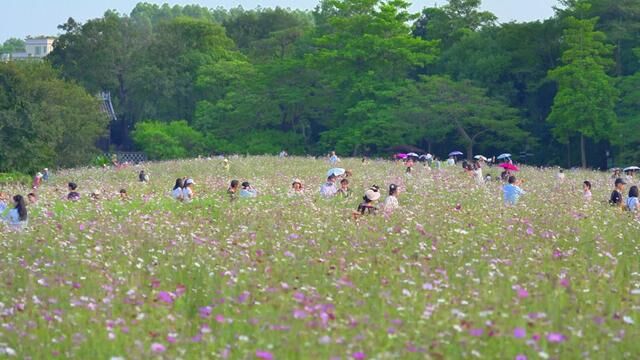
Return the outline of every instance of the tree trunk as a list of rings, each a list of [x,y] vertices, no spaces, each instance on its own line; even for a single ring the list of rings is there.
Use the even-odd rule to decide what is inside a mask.
[[[467,145],[467,160],[471,162],[473,159],[473,147],[474,143],[473,142],[469,142]]]
[[[567,143],[567,168],[571,169],[571,143],[570,138]]]
[[[586,153],[585,144],[585,138],[583,134],[581,134],[581,145],[580,143],[581,149],[581,153],[582,167],[586,169],[587,167]]]

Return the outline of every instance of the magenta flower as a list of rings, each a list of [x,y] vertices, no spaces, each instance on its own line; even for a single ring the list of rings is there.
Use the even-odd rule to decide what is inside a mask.
[[[155,353],[162,353],[166,351],[166,347],[162,344],[158,343],[154,343],[152,344],[151,345],[151,351]]]
[[[515,358],[515,360],[527,360],[527,359],[526,355],[522,354],[518,354]]]
[[[266,360],[270,360],[274,359],[274,357],[270,352],[258,350],[257,352],[256,350],[256,357],[259,359]]]
[[[366,359],[366,355],[362,352],[356,352],[352,354],[352,358],[355,360],[362,360]]]
[[[519,287],[517,290],[517,296],[522,299],[525,298],[527,298],[529,296],[529,292],[524,288]]]
[[[563,335],[564,334],[551,332],[547,336],[547,341],[551,343],[561,343],[565,341],[566,339],[567,338]]]
[[[220,323],[224,323],[225,321],[225,319],[223,315],[219,314],[215,317],[216,322]]]
[[[471,336],[478,337],[483,335],[483,329],[479,328],[469,329],[469,333]]]
[[[570,284],[570,282],[568,278],[565,277],[559,280],[561,281],[559,282],[562,287],[568,288]]]
[[[527,337],[526,336],[526,331],[524,328],[516,327],[513,332],[513,335],[514,337],[519,339]]]
[[[204,307],[200,307],[199,310],[199,314],[202,319],[207,318],[211,315],[212,309],[212,307],[210,306],[206,306]]]
[[[172,304],[174,300],[172,294],[168,292],[162,291],[160,291],[157,295],[157,300],[168,304]]]

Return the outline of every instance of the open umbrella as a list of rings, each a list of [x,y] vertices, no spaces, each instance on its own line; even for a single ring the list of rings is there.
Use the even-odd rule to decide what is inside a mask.
[[[636,171],[640,170],[640,167],[636,166],[630,166],[632,167],[628,167],[623,170],[625,172],[632,171]]]
[[[473,157],[475,158],[474,159],[478,160],[487,161],[487,158],[482,155],[477,155]]]
[[[426,161],[431,159],[434,157],[430,154],[425,154],[427,155],[422,155],[418,158],[421,160]]]
[[[341,168],[333,168],[329,170],[327,174],[328,177],[332,175],[336,176],[340,176],[345,174],[345,169]]]
[[[458,151],[454,151],[448,154],[449,157],[456,156],[462,156],[463,154],[462,152]]]
[[[413,152],[409,153],[406,155],[409,157],[413,157],[417,158],[420,156],[417,153]]]
[[[512,155],[508,153],[505,153],[500,155],[496,158],[499,160],[501,160],[511,158]]]
[[[504,163],[499,165],[499,167],[501,167],[505,169],[505,170],[514,171],[519,171],[520,169],[515,165],[507,163]]]
[[[404,153],[399,153],[394,156],[398,159],[403,159],[407,158],[408,155]]]

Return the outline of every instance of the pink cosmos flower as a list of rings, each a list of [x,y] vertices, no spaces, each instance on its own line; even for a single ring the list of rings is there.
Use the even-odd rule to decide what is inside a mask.
[[[274,357],[270,352],[258,350],[255,354],[258,359],[266,360],[270,360],[274,359]]]
[[[516,338],[520,339],[526,337],[526,331],[524,328],[516,327],[513,332],[513,336]]]
[[[168,304],[172,304],[174,300],[172,294],[168,292],[164,291],[160,291],[157,295],[157,300]]]
[[[166,347],[162,344],[158,343],[154,343],[152,344],[151,345],[151,351],[155,353],[162,353],[166,351]]]
[[[515,360],[527,360],[527,359],[526,355],[522,354],[518,354],[515,358]]]
[[[566,339],[567,338],[563,335],[564,334],[551,332],[552,333],[547,334],[547,341],[551,343],[561,343],[565,341]]]
[[[356,352],[352,354],[352,358],[355,360],[362,360],[366,359],[366,355],[362,352]]]

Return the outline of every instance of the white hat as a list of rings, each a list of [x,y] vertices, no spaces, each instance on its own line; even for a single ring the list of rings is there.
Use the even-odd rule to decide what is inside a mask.
[[[36,174],[36,177],[43,177],[43,174],[39,172]]]
[[[185,181],[185,186],[191,185],[191,184],[195,185],[196,184],[193,179],[190,179],[190,178]]]
[[[365,192],[365,197],[371,201],[377,201],[381,196],[380,192],[376,190],[372,189],[370,189]]]

